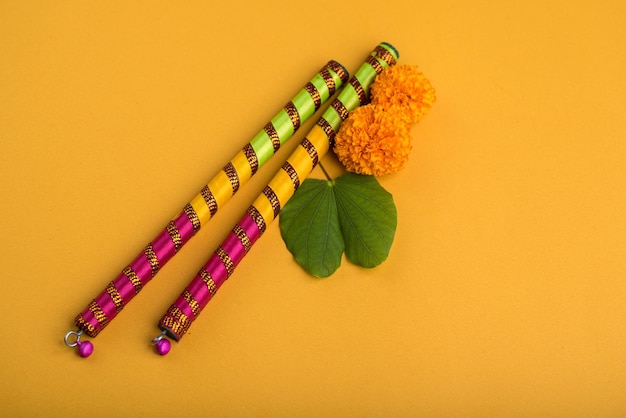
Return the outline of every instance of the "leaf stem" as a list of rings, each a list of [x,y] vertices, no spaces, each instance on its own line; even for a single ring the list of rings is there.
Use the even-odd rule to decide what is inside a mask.
[[[321,161],[318,161],[318,166],[320,167],[328,181],[330,182],[334,181],[333,180],[328,173],[322,164]]]

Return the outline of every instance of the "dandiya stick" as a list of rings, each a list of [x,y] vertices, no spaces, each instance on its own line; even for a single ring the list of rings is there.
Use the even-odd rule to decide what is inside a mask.
[[[76,316],[75,321],[78,331],[71,331],[66,334],[65,341],[68,346],[77,347],[81,356],[90,355],[93,348],[92,343],[79,341],[83,332],[91,337],[97,336],[142,289],[158,272],[217,212],[298,129],[308,119],[321,107],[349,77],[345,67],[331,59],[278,114],[215,175],[196,197],[191,200],[117,277],[94,299],[90,302],[86,309]]]
[[[301,181],[305,179],[329,149],[341,123],[348,117],[349,112],[368,101],[369,87],[377,75],[385,68],[396,63],[399,54],[394,47],[387,43],[381,43],[375,49],[319,119],[316,124],[258,197],[247,210],[245,215],[234,227],[222,243],[166,312],[158,324],[162,334],[153,340],[157,352],[162,355],[169,353],[171,345],[166,336],[176,341],[180,340],[221,286],[233,273],[235,269],[269,225],[279,214],[281,209],[300,186]]]

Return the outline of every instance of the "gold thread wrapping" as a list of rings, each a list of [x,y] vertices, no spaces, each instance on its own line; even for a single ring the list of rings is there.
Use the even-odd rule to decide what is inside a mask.
[[[173,243],[175,248],[175,252],[177,252],[182,248],[183,242],[182,244],[182,239],[179,231],[174,222],[175,221],[171,221],[167,224],[166,229]]]
[[[317,124],[323,131],[331,143],[334,140],[336,133],[332,126],[325,118],[321,117],[320,117],[317,123]],[[316,158],[314,166],[318,162]]]
[[[179,321],[175,319],[168,315],[167,315],[161,319],[160,324],[163,330],[169,331],[168,335],[175,339],[177,341],[181,338],[185,330],[184,329]]]
[[[165,317],[161,320],[161,324],[170,330],[175,334],[181,338],[188,330],[192,323],[190,319],[176,306],[172,305],[166,313]]]
[[[241,243],[244,247],[244,250],[246,254],[247,254],[250,249],[252,245],[251,240],[243,229],[239,224],[236,224],[232,231],[237,237]]]
[[[360,105],[364,105],[366,103],[367,99],[367,95],[363,87],[359,81],[356,77],[353,77],[350,81],[350,85],[354,88],[359,98],[359,101]]]
[[[199,231],[201,227],[201,223],[199,218],[193,207],[189,202],[184,208],[184,212],[188,218],[192,225],[194,233],[194,235]]]
[[[335,72],[340,78],[343,82],[347,81],[349,76],[342,65],[335,61],[331,61],[326,65]]]
[[[258,229],[260,231],[260,235],[264,233],[266,229],[266,225],[265,221],[263,217],[256,207],[252,206],[250,206],[247,210],[247,214],[249,214],[256,224]]]
[[[299,129],[301,123],[300,116],[300,115],[296,107],[292,101],[291,101],[285,105],[284,109],[287,113],[291,121],[295,132]]]
[[[371,55],[366,59],[367,63],[371,65],[378,75],[379,74],[383,71],[383,66],[377,58]]]
[[[396,62],[396,60],[392,53],[385,48],[380,45],[376,47],[374,51],[376,56],[383,60],[389,65],[394,65]]]
[[[143,285],[143,283],[135,271],[129,266],[128,266],[124,268],[123,273],[129,280],[133,286],[137,295],[142,289]]]
[[[290,161],[285,161],[285,162],[281,168],[288,174],[292,182],[294,187],[294,191],[298,189],[300,185],[300,182],[298,174],[295,169],[289,162]]]
[[[217,201],[215,197],[211,191],[208,185],[205,185],[201,190],[201,194],[210,211],[211,217],[215,215],[216,214],[218,210],[218,206]]]
[[[219,245],[215,253],[219,258],[222,263],[226,269],[227,273],[227,276],[230,277],[233,273],[235,269],[235,267],[233,262],[228,253],[220,246]]]
[[[238,174],[232,162],[229,162],[223,169],[224,172],[227,176],[231,184],[232,190],[232,194],[234,195],[238,190],[240,185],[239,178]]]
[[[82,330],[89,336],[93,338],[97,336],[101,330],[85,320],[82,313],[76,316],[74,322],[78,329]]]
[[[113,302],[115,306],[116,310],[117,314],[118,313],[122,310],[124,306],[124,302],[120,294],[113,281],[112,281],[106,286],[106,291]]]
[[[314,146],[308,139],[309,138],[304,138],[301,142],[301,146],[306,150],[310,157],[311,158],[313,167],[317,166],[318,160],[318,155],[317,151]]]
[[[198,230],[204,225],[211,219],[211,215],[209,207],[207,205],[202,193],[198,193],[189,203],[192,207],[199,221]]]
[[[305,86],[305,89],[309,94],[314,103],[315,112],[316,111],[321,107],[322,101],[320,93],[312,82],[308,82]]]
[[[158,272],[160,268],[159,262],[155,252],[152,246],[152,244],[148,244],[145,248],[144,250],[144,254],[145,254],[148,260],[151,267],[151,274],[153,278]]]
[[[258,169],[258,157],[251,144],[247,143],[242,150],[250,166],[252,176],[253,175],[254,175]]]
[[[103,328],[107,325],[109,321],[106,315],[99,305],[97,303],[95,300],[92,300],[88,307],[88,309],[94,316],[98,322],[101,328]]]
[[[190,307],[194,316],[194,318],[197,317],[200,313],[200,308],[198,303],[195,299],[193,295],[186,289],[185,288],[182,295],[183,297]]]
[[[198,274],[199,276],[207,287],[212,297],[214,296],[217,291],[217,288],[215,283],[213,279],[206,269],[202,268],[199,272]]]
[[[342,120],[342,122],[346,120],[349,114],[348,110],[343,103],[339,100],[334,100],[331,105],[337,112]]]
[[[272,188],[268,185],[263,189],[263,193],[268,199],[272,207],[274,215],[274,218],[276,218],[280,212],[280,202],[277,195],[276,194]]]
[[[332,96],[334,93],[336,89],[336,85],[334,80],[329,70],[325,67],[320,71],[320,75],[321,75],[329,91],[329,95]]]
[[[240,151],[233,157],[230,163],[237,174],[238,178],[239,186],[243,185],[247,180],[251,178],[251,171],[249,163],[243,151]]]
[[[267,134],[271,141],[273,146],[274,152],[278,151],[281,145],[279,136],[276,129],[273,124],[270,122],[269,123],[265,125],[264,130],[266,134]]]

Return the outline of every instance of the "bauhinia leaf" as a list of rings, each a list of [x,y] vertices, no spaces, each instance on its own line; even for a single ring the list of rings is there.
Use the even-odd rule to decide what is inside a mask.
[[[340,228],[332,182],[314,179],[307,179],[301,185],[296,194],[282,209],[279,219],[281,234],[289,250],[301,266],[312,275],[322,278],[329,276],[339,268],[344,248],[344,243]]]
[[[377,266],[387,259],[394,238],[397,225],[397,211],[391,194],[384,189],[373,176],[368,176],[351,173],[346,173],[335,180],[334,190],[342,233],[345,244],[346,257],[353,263],[368,268]]]
[[[280,229],[284,241],[298,263],[311,274],[317,277],[327,277],[339,268],[344,250],[348,259],[353,263],[363,267],[370,268],[377,266],[387,259],[395,234],[397,223],[397,215],[392,196],[378,182],[375,177],[347,173],[332,181],[306,179],[292,198],[283,208],[280,217]]]

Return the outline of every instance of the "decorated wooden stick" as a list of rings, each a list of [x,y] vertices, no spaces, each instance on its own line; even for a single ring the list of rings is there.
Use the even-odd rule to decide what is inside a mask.
[[[346,119],[350,111],[363,104],[368,100],[369,87],[377,75],[385,68],[396,63],[398,56],[397,50],[387,43],[380,43],[368,57],[366,61],[323,114],[316,124],[249,208],[244,216],[234,227],[230,233],[167,311],[158,324],[162,334],[153,340],[157,352],[163,355],[169,352],[171,345],[166,336],[176,341],[181,339],[194,321],[224,282],[232,275],[236,267],[264,232],[269,224],[277,217],[281,209],[329,149],[341,123]]]
[[[348,80],[348,73],[342,65],[333,60],[326,64],[284,108],[227,164],[209,182],[167,225],[157,237],[149,243],[137,257],[112,281],[105,288],[74,320],[78,330],[68,332],[65,337],[65,341],[68,346],[77,347],[81,356],[88,356],[94,348],[89,341],[81,342],[79,337],[84,333],[94,338],[142,289],[158,272],[216,213],[263,164],[298,130],[302,123],[312,116],[325,101],[329,99],[340,86]]]

